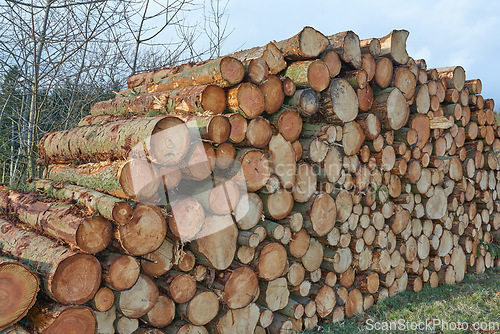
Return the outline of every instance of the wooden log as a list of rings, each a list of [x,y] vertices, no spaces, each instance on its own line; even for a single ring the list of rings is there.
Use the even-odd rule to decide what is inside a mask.
[[[338,55],[335,51],[331,50],[324,53],[321,57],[321,58],[327,66],[329,71],[330,78],[333,78],[339,74],[342,66],[341,61]]]
[[[196,326],[188,322],[180,320],[176,320],[170,325],[163,329],[166,334],[192,334],[190,333],[199,334],[207,334],[209,333],[205,327],[203,326]]]
[[[357,117],[359,104],[357,94],[349,83],[345,79],[339,78],[331,79],[329,89],[322,94],[322,107],[320,111],[328,121],[337,121],[348,122],[352,121]]]
[[[280,189],[274,193],[270,194],[260,194],[264,204],[263,211],[266,217],[279,220],[285,218],[289,214],[293,207],[294,203],[292,193],[284,189]],[[281,239],[282,235],[281,236],[276,239]]]
[[[406,43],[409,33],[408,31],[404,30],[394,30],[386,36],[379,38],[381,49],[380,56],[386,56],[390,58],[397,64],[406,64],[409,58],[406,49]]]
[[[155,280],[155,283],[161,293],[167,296],[177,303],[186,303],[190,301],[195,295],[197,290],[196,286],[196,282],[195,278],[191,275],[186,273],[175,271],[169,271],[168,273],[162,276]]]
[[[177,305],[177,311],[181,318],[188,321],[192,324],[198,326],[202,326],[207,324],[211,321],[217,316],[219,309],[219,302],[217,296],[214,292],[207,290],[203,289],[199,289],[196,294],[189,302]]]
[[[2,299],[3,304],[0,310],[0,332],[13,325],[23,318],[27,314],[29,310],[35,303],[39,289],[40,280],[34,272],[20,262],[1,256],[0,257],[0,295],[4,296]]]
[[[254,227],[262,217],[263,205],[262,201],[258,195],[254,193],[247,193],[242,196],[239,201],[234,210],[234,214],[235,220],[239,228],[243,230],[248,230]]]
[[[222,88],[216,85],[203,85],[177,89],[147,93],[136,95],[117,96],[116,98],[94,104],[91,108],[91,115],[95,116],[100,115],[155,115],[184,113],[207,114],[215,115],[220,114],[224,111],[226,104],[225,92]],[[83,119],[78,126],[97,124],[95,119],[91,116]]]
[[[460,66],[453,67],[437,68],[439,79],[443,79],[446,84],[446,88],[455,89],[461,91],[465,84],[465,73],[464,69]]]
[[[361,292],[357,289],[352,289],[349,293],[345,306],[345,308],[346,316],[349,317],[354,315],[358,313],[362,313],[363,311],[363,296]]]
[[[152,309],[159,299],[159,292],[158,288],[153,280],[144,274],[140,274],[138,279],[131,289],[121,291],[117,293],[116,302],[117,311],[129,318],[137,319],[147,314]]]
[[[292,144],[288,141],[280,134],[272,136],[267,149],[270,154],[270,162],[274,172],[279,178],[282,186],[286,189],[292,188],[295,184],[296,165],[295,160],[295,155]],[[278,220],[285,217],[277,218]]]
[[[176,254],[174,248],[175,247],[173,243],[167,239],[165,239],[159,248],[143,256],[141,262],[141,267],[144,273],[148,275],[153,277],[157,277],[163,275],[172,268],[175,260],[174,258]]]
[[[285,277],[281,277],[270,281],[264,281],[260,283],[260,288],[261,292],[259,296],[258,303],[274,312],[285,308],[288,304],[290,291],[288,289]]]
[[[415,95],[416,83],[416,78],[413,72],[407,67],[402,66],[395,69],[393,78],[392,82],[392,86],[393,86],[399,89],[407,100],[411,100]]]
[[[286,68],[286,63],[284,59],[283,55],[272,41],[264,46],[256,47],[247,50],[239,51],[235,53],[231,54],[231,56],[239,60],[244,64],[248,64],[248,74],[251,79],[256,76],[251,69],[253,60],[263,60],[267,66],[270,73],[272,74],[276,74],[280,72]]]
[[[129,203],[120,199],[102,193],[89,188],[81,187],[69,184],[63,184],[49,180],[41,179],[33,179],[30,184],[34,189],[48,193],[55,198],[75,201],[79,204],[84,206],[93,211],[98,213],[106,219],[114,221],[119,224],[124,224],[129,221],[132,215],[133,211]]]
[[[230,175],[238,175],[238,177],[244,176],[244,180],[246,183],[247,191],[251,192],[256,191],[263,187],[267,182],[271,174],[271,169],[270,162],[265,153],[258,149],[246,148],[238,151],[236,158],[228,173]]]
[[[393,75],[393,65],[392,61],[388,58],[384,57],[380,57],[376,63],[375,75],[374,80],[379,88],[384,89],[388,87],[391,83]]]
[[[295,91],[293,95],[285,99],[285,103],[288,105],[299,108],[300,114],[305,117],[314,115],[319,109],[319,93],[311,89],[300,89]]]
[[[399,130],[408,121],[409,115],[409,107],[403,94],[396,88],[389,88],[376,93],[372,110],[378,117],[383,128],[387,130]]]
[[[292,61],[308,59],[317,57],[320,53],[326,49],[329,43],[328,39],[318,31],[311,27],[304,27],[298,34],[283,41],[275,42],[276,47],[280,50],[285,58]]]
[[[373,90],[371,86],[372,85],[367,85],[365,89],[359,89],[358,88],[357,93],[359,104],[359,108],[361,112],[365,112],[370,110],[373,104],[374,99]]]
[[[152,252],[160,247],[167,233],[167,225],[165,221],[165,217],[158,207],[140,203],[135,206],[134,212],[130,220],[126,225],[118,227],[115,233],[115,238],[119,247],[128,254],[137,256],[147,254]]]
[[[218,270],[223,270],[229,267],[234,258],[237,246],[238,230],[231,216],[230,215],[218,216],[213,215],[205,218],[205,221],[201,229],[196,235],[196,240],[190,244],[191,248],[204,257],[208,262],[208,264]]]
[[[283,83],[277,76],[271,75],[258,86],[262,92],[264,96],[264,111],[269,114],[274,113],[279,110],[283,103],[285,96],[283,89]],[[294,78],[288,78],[293,79]]]
[[[221,302],[231,309],[239,309],[244,308],[252,304],[258,297],[260,293],[257,275],[255,273],[251,268],[234,264],[231,267],[223,272],[218,273],[215,278],[214,287],[220,291],[221,298]]]
[[[86,127],[79,127],[68,130],[52,132],[44,136],[39,143],[39,149],[40,155],[46,164],[51,163],[69,163],[75,161],[97,162],[107,160],[126,160],[133,156],[148,157],[154,161],[166,165],[175,165],[181,161],[189,148],[190,138],[188,130],[184,122],[175,117],[150,117],[124,120]]]
[[[3,252],[11,257],[19,260],[40,276],[44,284],[45,290],[50,297],[63,304],[81,304],[90,300],[98,290],[101,279],[101,271],[99,262],[91,255],[71,251],[51,240],[32,232],[25,231],[4,220],[0,220],[0,246]]]
[[[89,303],[90,306],[96,311],[101,312],[105,312],[109,310],[113,307],[115,301],[115,297],[114,292],[109,288],[104,286],[99,289],[95,295]]]
[[[239,333],[252,333],[256,332],[256,327],[260,317],[260,311],[258,306],[253,303],[243,308],[237,309],[230,309],[225,311],[220,314],[208,325],[214,333],[226,334]]]
[[[365,134],[366,139],[373,140],[377,138],[380,133],[381,129],[380,121],[379,120],[375,114],[371,113],[362,113],[364,114],[359,114],[356,120],[356,122],[360,125],[363,130]]]
[[[292,193],[295,201],[301,203],[307,202],[315,192],[317,187],[317,177],[315,172],[311,165],[305,162],[302,162],[297,165],[296,180]],[[290,226],[295,233],[299,229],[293,228],[295,224],[291,223]],[[293,215],[298,216],[303,217],[299,212]],[[302,221],[300,225],[302,226]]]
[[[337,211],[335,202],[329,194],[325,193],[319,193],[311,198],[307,203],[295,203],[292,211],[301,213],[304,219],[304,226],[311,234],[318,236],[325,236],[333,229],[337,215]]]
[[[337,52],[342,60],[347,63],[358,69],[362,67],[361,54],[360,41],[358,35],[351,31],[345,31],[329,36],[328,35],[329,44],[330,44],[327,50],[332,50]]]
[[[290,106],[282,106],[278,111],[268,118],[269,122],[273,127],[278,132],[288,141],[292,142],[296,141],[299,137],[302,130],[302,126],[303,122],[301,115],[300,117],[301,110],[298,108]]]
[[[17,324],[7,328],[0,332],[0,333],[5,334],[30,334],[25,328],[18,324]]]
[[[33,229],[38,231],[42,231],[47,235],[65,242],[80,249],[86,253],[95,254],[105,249],[111,241],[112,233],[112,223],[101,217],[85,217],[85,213],[78,213],[78,208],[72,205],[64,204],[60,202],[42,202],[32,193],[25,194],[15,191],[0,190],[0,195],[8,201],[2,201],[0,206],[6,212],[10,212],[16,216],[19,220]]]
[[[152,326],[157,327],[163,327],[167,326],[174,320],[175,314],[175,303],[171,299],[164,295],[160,295],[157,302],[149,312],[141,318],[147,323]]]
[[[302,89],[310,88],[318,92],[325,90],[328,86],[330,82],[330,74],[327,65],[320,59],[308,60],[291,63],[283,73],[294,82],[297,88]]]
[[[254,258],[253,265],[259,278],[265,281],[272,281],[283,275],[288,264],[287,257],[285,248],[281,244],[273,242],[263,242],[257,247]]]
[[[75,166],[69,165],[52,165],[47,168],[44,173],[45,178],[58,182],[69,182],[87,188],[91,188],[104,193],[121,198],[128,199],[133,199],[139,201],[146,201],[157,194],[159,185],[161,181],[155,166],[145,160],[130,160],[128,161],[118,161],[110,163],[106,162],[100,163],[92,163]]]
[[[233,111],[241,113],[244,117],[252,119],[257,117],[263,113],[265,108],[265,97],[259,87],[249,82],[245,82],[237,86],[230,88],[227,92],[227,108]]]
[[[356,121],[352,121],[345,124],[343,130],[342,145],[344,149],[344,153],[349,156],[356,155],[359,151],[365,139],[365,134],[362,128]]]
[[[141,268],[138,261],[134,257],[117,253],[106,252],[102,252],[97,256],[102,267],[102,280],[104,285],[114,290],[119,291],[130,289],[135,283],[139,277],[140,269]]]
[[[371,39],[360,40],[360,47],[363,54],[369,53],[374,57],[379,57],[381,52],[381,47],[380,40],[377,38],[369,38]]]
[[[30,325],[30,329],[32,333],[71,333],[94,334],[97,330],[97,323],[96,318],[92,310],[86,306],[67,306],[58,304],[54,304],[46,302],[38,302],[30,311],[28,314],[27,319]]]

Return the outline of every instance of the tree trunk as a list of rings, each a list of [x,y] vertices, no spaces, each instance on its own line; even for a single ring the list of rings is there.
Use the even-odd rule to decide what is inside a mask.
[[[240,113],[245,117],[251,119],[256,118],[264,112],[265,108],[265,97],[261,90],[255,85],[249,82],[245,82],[235,87],[231,88],[227,92],[227,106],[229,110]]]
[[[117,293],[116,302],[117,311],[129,318],[137,319],[147,314],[152,309],[159,299],[159,292],[158,288],[152,279],[145,275],[140,274],[136,283],[129,289]]]
[[[322,107],[320,111],[326,119],[328,121],[341,121],[345,123],[352,121],[357,117],[359,104],[357,94],[350,84],[344,79],[340,78],[331,79],[330,85],[327,91],[321,95],[322,99]]]
[[[405,125],[409,117],[409,107],[403,94],[396,88],[390,88],[376,93],[372,110],[378,117],[382,125],[385,130],[398,130]]]
[[[409,57],[406,50],[406,43],[409,33],[408,31],[404,30],[394,30],[386,36],[379,38],[381,49],[380,56],[386,56],[392,59],[395,63],[399,64],[403,64],[407,63]]]
[[[140,270],[141,269],[138,261],[134,257],[117,253],[103,252],[97,255],[102,267],[102,278],[103,284],[114,290],[119,291],[130,289],[136,282],[139,276]]]

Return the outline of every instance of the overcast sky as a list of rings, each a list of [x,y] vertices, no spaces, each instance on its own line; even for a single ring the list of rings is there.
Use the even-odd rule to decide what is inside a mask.
[[[409,1],[383,0],[374,1],[364,0],[360,1],[294,0],[281,1],[271,0],[230,0],[228,7],[228,27],[234,30],[224,45],[223,52],[228,53],[238,50],[263,45],[272,40],[283,40],[296,34],[305,26],[312,26],[326,35],[348,30],[354,31],[362,39],[384,36],[394,29],[407,29],[410,33],[407,43],[409,55],[416,59],[424,58],[427,62],[428,68],[460,65],[464,67],[467,79],[480,78],[483,84],[482,95],[486,98],[495,98],[498,111],[500,105],[500,1],[494,0],[440,0],[436,1],[420,0]]]

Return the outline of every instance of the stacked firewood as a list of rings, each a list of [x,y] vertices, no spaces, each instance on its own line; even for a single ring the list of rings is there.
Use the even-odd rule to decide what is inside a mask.
[[[0,330],[24,318],[31,332],[64,333],[286,333],[308,329],[365,311],[378,301],[408,289],[419,292],[425,286],[461,281],[467,271],[478,272],[500,264],[487,245],[500,239],[500,130],[495,122],[493,100],[482,99],[480,80],[466,80],[463,67],[428,69],[424,60],[413,60],[406,52],[407,30],[395,30],[385,37],[362,40],[352,31],[326,36],[308,26],[294,37],[208,61],[165,68],[130,76],[127,88],[111,100],[97,103],[76,128],[49,133],[38,143],[42,162],[46,164],[45,179],[29,179],[25,191],[0,189],[0,254],[0,282],[5,275],[12,283],[0,289],[19,291],[6,311],[0,307]],[[38,276],[44,286],[37,303]],[[23,332],[19,326],[11,329],[13,333]]]

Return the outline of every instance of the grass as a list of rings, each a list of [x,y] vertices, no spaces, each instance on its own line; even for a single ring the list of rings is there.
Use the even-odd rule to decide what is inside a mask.
[[[321,332],[326,334],[333,333],[353,334],[358,333],[485,333],[500,333],[500,267],[489,269],[484,274],[468,274],[463,281],[452,285],[443,285],[433,289],[427,286],[419,293],[408,291],[399,294],[393,298],[389,298],[376,304],[365,313],[348,318],[344,322],[324,325]],[[416,323],[430,321],[440,318],[442,322],[449,322],[449,327],[436,326],[431,329],[423,327],[423,330],[413,330],[405,331],[398,329],[392,331],[370,330],[377,321],[381,327],[383,322],[398,321],[399,319]],[[473,325],[476,321],[490,323],[491,328],[484,330],[474,330]],[[465,330],[453,329],[451,322],[467,322],[470,326]],[[305,333],[313,333],[312,330]]]

